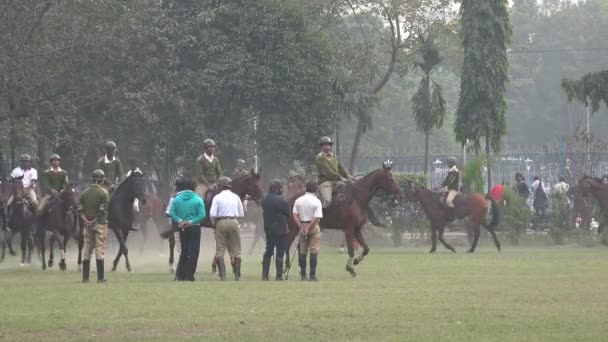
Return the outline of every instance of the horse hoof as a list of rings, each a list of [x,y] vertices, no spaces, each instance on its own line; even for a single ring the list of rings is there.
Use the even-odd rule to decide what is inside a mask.
[[[433,249],[428,252],[431,254],[435,253],[435,251],[437,251]]]
[[[176,267],[174,265],[170,265],[169,270],[170,273],[173,274],[176,272]]]
[[[48,267],[51,268],[53,267],[53,261],[48,261]]]
[[[113,272],[116,272],[117,268],[116,270],[116,267],[114,267],[110,270]]]
[[[23,267],[26,265],[24,263],[20,263],[20,266]]]
[[[353,263],[354,265],[358,265],[360,262],[360,260],[356,259],[354,259]]]
[[[468,249],[466,253],[472,253],[475,251],[471,249],[469,249],[469,251]]]
[[[14,251],[9,251],[9,253],[11,256],[15,256],[18,254]]]

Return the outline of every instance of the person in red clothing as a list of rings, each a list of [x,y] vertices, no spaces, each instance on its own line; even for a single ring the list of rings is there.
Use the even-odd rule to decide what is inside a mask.
[[[493,200],[501,204],[505,203],[504,202],[504,182],[494,186],[491,190],[490,195]]]

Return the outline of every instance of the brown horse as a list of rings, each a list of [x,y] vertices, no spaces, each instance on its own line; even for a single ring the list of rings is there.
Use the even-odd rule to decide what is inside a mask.
[[[72,185],[68,185],[65,189],[60,192],[55,198],[49,201],[48,211],[40,215],[38,221],[37,240],[42,260],[42,269],[46,270],[47,266],[45,253],[46,231],[52,233],[49,242],[50,254],[48,263],[48,267],[52,267],[54,255],[53,252],[53,242],[56,241],[59,247],[61,259],[59,264],[60,270],[67,270],[67,265],[65,260],[67,245],[70,238],[76,235],[77,219],[77,209],[78,203],[76,197],[75,191]]]
[[[328,208],[323,208],[323,218],[320,223],[321,228],[343,230],[349,254],[346,270],[354,277],[358,276],[353,267],[360,263],[369,252],[369,248],[362,234],[362,229],[367,221],[368,206],[374,195],[381,189],[391,194],[396,195],[400,194],[400,190],[392,175],[391,165],[385,164],[382,169],[374,171],[358,180],[348,190],[347,199],[343,201],[336,201]],[[296,199],[304,193],[305,185],[304,179],[299,176],[291,176],[288,188],[288,201],[292,209]],[[289,218],[288,248],[299,234],[299,230],[293,218]],[[354,247],[353,243],[355,239],[363,249],[361,254],[355,259],[354,255]],[[290,255],[286,257],[286,272],[290,266]]]
[[[12,249],[12,240],[18,232],[21,237],[21,249],[22,253],[21,266],[31,263],[31,257],[33,246],[32,228],[34,221],[34,212],[31,204],[26,201],[23,184],[21,178],[14,178],[9,183],[9,192],[13,197],[13,202],[8,209],[9,213],[7,216],[8,222],[8,227],[10,227],[10,231],[6,232],[2,244],[2,251],[0,255],[0,262],[4,260],[6,246],[12,256],[16,254]]]
[[[480,226],[483,226],[491,234],[497,249],[500,253],[501,247],[495,232],[495,228],[499,222],[499,213],[497,205],[490,197],[477,193],[468,193],[458,197],[454,201],[455,209],[455,217],[459,219],[465,219],[473,230],[473,240],[470,248],[467,252],[472,254],[475,250],[480,234]],[[416,185],[410,185],[406,198],[417,200],[423,208],[425,213],[431,224],[432,245],[430,253],[434,253],[436,250],[437,238],[448,249],[455,253],[455,249],[446,242],[443,237],[445,226],[449,223],[446,217],[446,211],[441,203],[440,195],[429,190],[422,186]],[[488,220],[488,213],[491,213],[491,220]]]
[[[596,198],[601,210],[602,215],[598,229],[598,233],[601,233],[602,229],[608,224],[608,184],[602,183],[601,179],[594,178],[586,176],[579,180],[579,185],[583,193],[586,194],[590,193]]]
[[[570,220],[570,224],[575,228],[577,220],[579,217],[581,221],[580,224],[579,229],[584,230],[589,230],[593,213],[593,204],[589,195],[589,193],[584,193],[579,185],[577,185],[570,188],[567,193],[567,197],[571,200],[573,204],[573,208],[572,213]]]

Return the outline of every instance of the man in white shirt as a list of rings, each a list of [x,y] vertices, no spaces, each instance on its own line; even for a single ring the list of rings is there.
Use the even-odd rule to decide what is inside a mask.
[[[226,274],[224,259],[225,250],[227,249],[231,258],[231,262],[236,281],[240,280],[241,270],[241,250],[240,227],[238,219],[244,217],[244,212],[241,198],[230,190],[232,183],[230,178],[224,176],[219,178],[218,182],[221,192],[214,197],[211,206],[209,215],[215,227],[216,247],[216,260],[220,279],[224,282]]]
[[[16,168],[11,172],[10,177],[14,179],[20,179],[23,185],[24,191],[25,196],[29,203],[35,209],[38,205],[37,194],[36,196],[35,188],[38,178],[38,174],[36,169],[31,166],[31,156],[27,154],[22,154],[20,157],[20,166]],[[7,207],[10,207],[13,201],[12,195],[7,202]]]
[[[297,199],[294,205],[292,213],[294,220],[298,226],[300,231],[299,244],[299,260],[301,280],[306,281],[306,267],[307,269],[306,258],[309,251],[310,253],[310,268],[309,281],[317,281],[316,273],[317,261],[317,256],[319,251],[320,239],[320,232],[319,221],[323,216],[321,201],[316,197],[317,187],[317,183],[308,181],[306,185],[306,193]]]
[[[554,190],[556,194],[560,195],[565,196],[569,190],[569,184],[565,182],[565,180],[562,176],[561,178],[560,176],[559,181],[554,187]]]

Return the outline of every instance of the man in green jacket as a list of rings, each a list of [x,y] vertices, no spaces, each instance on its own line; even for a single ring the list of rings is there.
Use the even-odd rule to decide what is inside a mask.
[[[203,143],[204,149],[203,153],[196,159],[196,178],[197,184],[195,192],[205,200],[209,190],[214,191],[217,186],[217,182],[221,175],[222,171],[219,159],[214,155],[216,144],[212,139],[206,139]]]
[[[321,151],[317,156],[315,161],[318,171],[318,179],[321,197],[323,202],[323,207],[326,208],[330,206],[332,201],[332,191],[334,186],[338,183],[343,183],[354,180],[353,178],[344,168],[338,159],[332,151],[333,143],[330,137],[325,136],[321,138],[319,143]]]
[[[98,169],[92,172],[93,184],[84,191],[80,197],[79,213],[84,225],[83,233],[84,237],[83,258],[83,283],[89,282],[90,260],[93,249],[95,248],[98,283],[102,283],[106,282],[104,275],[104,265],[105,243],[107,235],[107,221],[109,205],[109,192],[102,187],[105,177],[103,170]]]
[[[61,159],[58,154],[52,154],[50,157],[50,161],[51,167],[42,173],[41,181],[43,197],[41,199],[37,211],[38,215],[44,215],[50,201],[56,197],[60,192],[67,188],[68,184],[68,173],[60,167]]]
[[[124,170],[121,162],[116,155],[117,147],[116,143],[112,141],[106,142],[104,147],[106,152],[105,155],[100,158],[97,163],[97,168],[103,171],[105,175],[104,187],[111,193],[118,185],[124,176]]]

